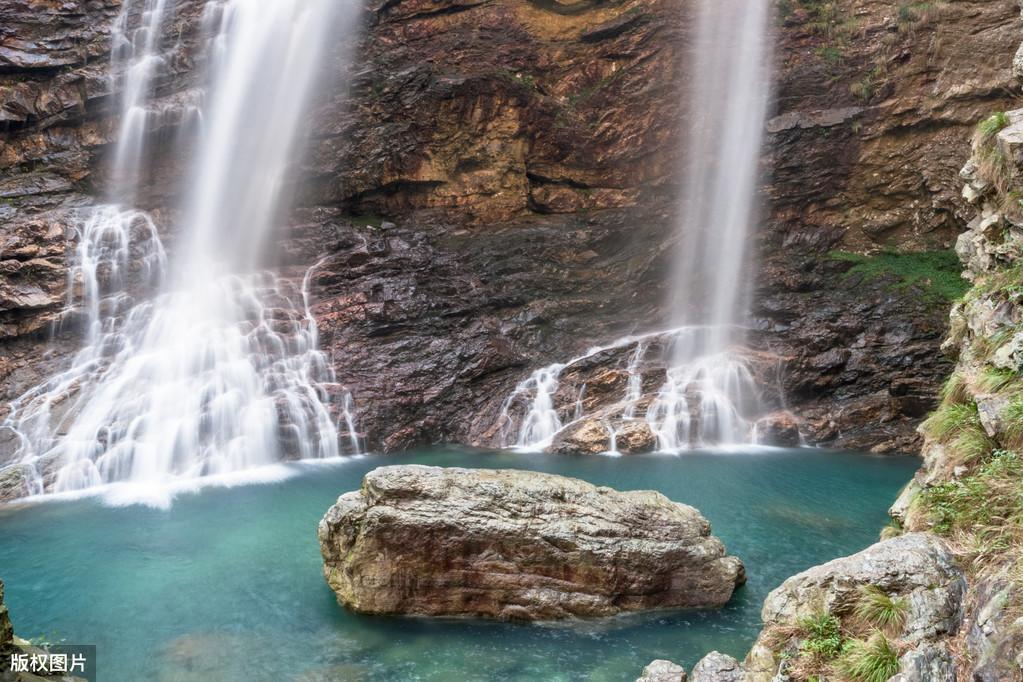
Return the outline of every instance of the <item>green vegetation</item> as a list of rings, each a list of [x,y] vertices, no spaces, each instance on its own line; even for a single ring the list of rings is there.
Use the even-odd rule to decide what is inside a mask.
[[[987,366],[981,373],[975,383],[976,389],[982,393],[998,393],[1013,385],[1018,375],[1011,370]]]
[[[898,652],[881,631],[875,631],[867,640],[855,639],[847,641],[836,663],[836,669],[854,682],[885,682],[899,671]]]
[[[1019,559],[1023,542],[1023,463],[1016,453],[998,449],[968,475],[927,489],[922,494],[922,503],[934,531],[941,534],[958,538],[972,564],[976,567],[995,557],[1001,560]]]
[[[995,446],[982,427],[976,402],[971,401],[964,403],[944,403],[923,423],[923,429],[931,436],[940,442],[948,444],[956,453],[955,460],[960,463],[968,463],[984,456]]]
[[[1000,209],[1005,213],[1012,216],[1020,216],[1023,212],[1023,203],[1020,192],[1016,188],[1016,174],[1015,165],[1005,155],[997,143],[997,134],[1010,125],[1011,121],[1005,112],[999,110],[979,123],[974,133],[973,144],[974,155],[977,165],[976,176],[992,184],[1000,201]]]
[[[869,279],[892,277],[898,278],[897,288],[916,287],[938,300],[953,301],[963,296],[969,289],[969,283],[961,278],[961,264],[953,250],[903,253],[888,250],[871,256],[841,251],[833,251],[828,254],[830,258],[856,264],[848,271],[848,275],[861,275]]]
[[[887,540],[901,535],[904,533],[904,529],[901,523],[898,519],[891,519],[887,525],[882,530],[880,534],[881,540]]]
[[[861,588],[854,614],[844,620],[823,610],[801,619],[794,626],[777,626],[769,632],[768,645],[778,650],[793,638],[800,642],[797,654],[781,654],[786,661],[785,673],[793,680],[819,681],[837,679],[853,682],[883,682],[898,671],[898,650],[888,639],[885,632],[894,633],[902,627],[908,615],[909,605],[905,597],[892,597],[875,585]]]
[[[910,30],[929,25],[942,18],[945,13],[950,7],[950,3],[944,0],[939,1],[905,2],[899,4],[897,11],[897,20],[900,30]]]
[[[960,372],[954,372],[945,382],[940,392],[940,396],[942,403],[955,404],[960,404],[968,402],[969,398],[968,388],[963,376]]]
[[[894,634],[903,627],[908,613],[908,601],[903,597],[893,598],[877,586],[868,585],[860,588],[860,597],[855,610],[855,616],[862,621],[882,631]]]
[[[838,618],[825,612],[821,612],[799,620],[799,627],[804,632],[806,637],[801,646],[801,651],[809,652],[814,656],[826,659],[832,659],[840,653],[842,645],[841,624]]]

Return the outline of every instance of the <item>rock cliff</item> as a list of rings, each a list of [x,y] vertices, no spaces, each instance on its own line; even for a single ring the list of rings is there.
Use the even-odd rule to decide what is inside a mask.
[[[686,99],[677,95],[689,33],[684,0],[465,2],[404,0],[367,4],[357,66],[334,74],[351,88],[327,88],[311,118],[312,150],[294,176],[303,190],[280,246],[277,268],[289,278],[326,255],[313,274],[314,312],[341,381],[355,393],[361,431],[373,449],[394,450],[439,440],[492,444],[503,399],[530,371],[631,332],[662,328],[681,122],[686,118]],[[931,253],[949,248],[964,208],[953,177],[974,120],[1006,103],[1015,87],[1007,75],[1019,22],[1013,2],[977,0],[906,7],[856,0],[825,3],[791,0],[778,7],[778,99],[765,168],[764,210],[752,346],[764,354],[809,440],[888,451],[912,449],[915,429],[949,363],[935,352],[945,328],[944,270],[927,259],[920,276],[906,274],[906,262],[857,258],[884,249]],[[0,60],[0,357],[0,398],[10,400],[53,370],[78,342],[73,318],[62,316],[77,210],[103,199],[105,155],[114,121],[108,77],[109,27],[120,3],[32,1],[3,3]],[[173,133],[192,97],[198,0],[183,0],[175,19],[179,39],[158,91],[164,126],[152,139],[142,203],[168,232],[181,168]],[[595,374],[620,373],[629,356],[627,348],[591,364]]]
[[[326,579],[342,604],[362,613],[489,617],[507,620],[534,620],[602,616],[643,609],[723,606],[745,577],[741,560],[725,555],[724,545],[710,534],[710,525],[694,508],[673,502],[653,491],[622,492],[555,475],[509,470],[446,469],[413,465],[381,467],[365,475],[361,491],[343,494],[324,516],[318,530]]]

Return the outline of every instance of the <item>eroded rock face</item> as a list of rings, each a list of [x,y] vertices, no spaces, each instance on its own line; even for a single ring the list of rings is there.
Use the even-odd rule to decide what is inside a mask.
[[[710,525],[695,508],[672,502],[657,492],[619,492],[573,479],[535,472],[450,469],[409,465],[381,467],[366,475],[361,490],[342,495],[321,520],[318,531],[326,578],[341,604],[362,613],[492,617],[501,619],[538,620],[609,615],[644,609],[723,606],[745,578],[741,560],[725,555],[724,545],[710,534]]]
[[[928,668],[953,660],[949,637],[957,632],[963,617],[963,599],[967,582],[944,541],[930,534],[913,533],[875,544],[859,553],[814,567],[787,580],[767,596],[761,613],[765,628],[745,660],[746,678],[754,682],[769,682],[777,672],[780,650],[770,644],[771,629],[795,626],[801,618],[824,612],[843,618],[854,611],[862,587],[873,586],[896,598],[904,598],[908,604],[907,616],[898,638],[908,648],[901,661],[903,673]]]

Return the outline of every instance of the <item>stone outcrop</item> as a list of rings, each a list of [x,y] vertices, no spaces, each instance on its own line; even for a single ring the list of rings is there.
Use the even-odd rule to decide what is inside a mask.
[[[801,643],[800,634],[778,644],[778,632],[790,632],[802,619],[823,613],[843,619],[854,618],[862,587],[878,588],[891,598],[904,600],[908,608],[900,631],[891,633],[907,649],[900,660],[903,670],[917,665],[914,652],[924,645],[937,647],[942,660],[951,663],[953,658],[948,639],[957,632],[962,619],[962,610],[966,581],[951,552],[943,542],[932,535],[919,533],[906,535],[876,544],[859,553],[812,568],[787,580],[767,596],[761,613],[765,628],[745,660],[746,679],[752,682],[770,682],[778,671],[784,653],[798,653]]]
[[[619,492],[573,479],[535,472],[450,469],[419,466],[388,466],[367,473],[360,491],[343,494],[320,522],[318,532],[326,579],[342,604],[362,613],[492,617],[501,619],[536,620],[610,615],[644,609],[723,606],[745,578],[741,560],[727,555],[721,542],[710,534],[710,525],[695,508],[672,502],[657,492]]]
[[[740,663],[730,656],[715,651],[708,654],[694,666],[688,682],[741,682],[744,674]]]
[[[635,682],[686,682],[687,678],[686,672],[684,668],[668,660],[659,659],[652,662],[644,668],[641,675]]]

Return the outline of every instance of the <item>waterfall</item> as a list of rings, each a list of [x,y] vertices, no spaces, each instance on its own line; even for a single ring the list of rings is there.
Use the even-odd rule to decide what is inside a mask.
[[[288,459],[324,458],[340,454],[343,432],[347,453],[360,450],[352,396],[337,384],[329,359],[319,350],[316,323],[308,307],[311,270],[294,279],[261,271],[273,229],[288,209],[289,172],[303,143],[304,117],[321,67],[340,30],[356,25],[358,6],[353,0],[210,0],[203,15],[207,51],[199,116],[204,123],[186,185],[178,243],[169,258],[150,215],[134,207],[146,142],[158,121],[153,115],[155,85],[180,41],[165,33],[173,23],[173,0],[126,0],[112,30],[112,77],[120,83],[121,130],[112,153],[109,194],[116,203],[95,208],[83,216],[69,287],[68,316],[83,319],[86,341],[67,369],[15,400],[3,427],[14,432],[19,445],[12,461],[30,469],[34,493],[73,491],[119,481],[148,487],[179,480],[240,471]],[[133,294],[151,294],[137,302]]]
[[[667,379],[646,414],[662,450],[680,450],[692,445],[749,442],[755,437],[746,406],[756,402],[756,385],[742,358],[730,353],[730,348],[741,341],[741,329],[746,316],[750,279],[749,245],[755,224],[760,159],[771,86],[770,3],[744,0],[699,0],[696,5],[696,35],[690,54],[692,86],[688,94],[689,123],[685,139],[685,160],[670,300],[671,326],[697,325],[705,331],[675,344],[673,364]]]
[[[601,418],[610,434],[616,433],[606,414],[585,415],[579,400],[572,411],[554,400],[563,369],[604,350],[635,346],[625,368],[628,377],[625,397],[612,407],[620,420],[637,420],[637,410],[645,405],[643,418],[656,438],[658,451],[673,452],[709,445],[745,443],[755,440],[754,423],[760,409],[758,386],[744,356],[733,349],[742,343],[750,286],[750,244],[757,217],[758,170],[771,89],[771,8],[765,0],[697,0],[694,4],[695,35],[689,53],[690,86],[683,94],[688,112],[677,226],[667,331],[620,339],[567,363],[542,368],[517,386],[504,405],[499,418],[504,444],[529,449],[547,448],[559,431],[587,417]],[[643,367],[649,338],[659,338],[665,348],[659,362],[664,365],[662,385],[649,401],[643,401]],[[513,439],[515,405],[524,403],[523,416]],[[562,414],[572,414],[571,420],[563,424]]]

